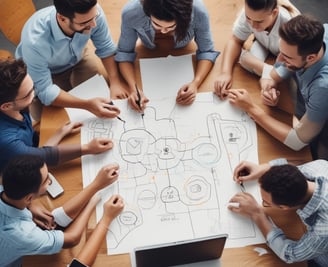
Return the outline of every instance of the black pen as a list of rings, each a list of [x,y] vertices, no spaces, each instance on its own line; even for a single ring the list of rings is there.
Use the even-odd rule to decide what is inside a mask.
[[[124,124],[125,122],[125,120],[124,120],[118,116],[116,118],[123,122]],[[114,106],[114,104],[112,100],[107,104],[112,105]]]
[[[135,84],[135,87],[137,92],[137,96],[138,98],[136,102],[140,109],[141,110],[142,110],[141,105],[141,96],[139,90],[137,86],[137,84]],[[144,116],[144,115],[143,111],[141,115]]]

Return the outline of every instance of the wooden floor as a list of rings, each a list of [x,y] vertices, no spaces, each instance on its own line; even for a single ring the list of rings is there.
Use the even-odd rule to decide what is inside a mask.
[[[242,0],[203,0],[209,11],[212,32],[216,49],[222,52],[226,42],[230,36],[233,22],[244,1]],[[64,266],[77,254],[84,242],[84,237],[79,246],[72,249],[64,249],[60,254],[45,256],[29,256],[24,259],[24,267],[39,267],[43,266],[52,267]],[[117,44],[120,32],[120,16],[122,7],[128,1],[124,0],[98,0],[107,15],[108,21],[112,35]],[[233,249],[223,255],[227,267],[238,266],[245,266],[250,267],[255,266],[252,259],[245,254],[249,253],[253,253],[254,246],[243,250]],[[239,67],[235,67],[235,78],[232,87],[244,87],[242,88],[254,87],[259,89],[257,78],[253,75],[248,73]],[[97,260],[94,266],[97,267],[106,266],[125,267],[130,266],[129,255],[119,256],[111,256],[108,264],[108,256],[102,251]],[[82,184],[81,179],[73,178],[71,181],[66,181],[64,186],[65,190],[65,198],[75,194],[82,188]],[[277,141],[273,139],[270,143],[269,149],[276,155],[288,153],[297,160],[303,156],[299,154],[292,153],[285,147]],[[219,68],[220,56],[213,69],[203,84],[201,90],[204,91],[209,91],[213,90],[213,83]],[[42,201],[47,203],[51,207],[60,205],[64,198],[53,201],[47,196]],[[258,266],[285,266],[276,258],[271,265],[261,265],[261,261],[265,256],[256,262]],[[292,106],[288,100],[280,106],[285,110],[291,111]],[[264,153],[260,157],[261,162],[267,161],[272,159]],[[284,117],[282,111],[276,111],[278,117]],[[299,153],[304,153],[304,158],[308,158],[308,151],[302,151]],[[81,163],[77,160],[72,162],[69,166]],[[253,94],[258,96],[259,90],[254,90]],[[92,219],[89,225],[95,225],[94,219]],[[287,265],[289,266],[304,266],[304,264],[297,265]],[[60,176],[61,169],[56,171]],[[235,257],[238,258],[238,261],[232,259]],[[56,116],[54,116],[54,124],[56,121]],[[262,144],[265,150],[266,144]],[[266,137],[269,134],[263,133]],[[258,142],[262,142],[261,137]]]

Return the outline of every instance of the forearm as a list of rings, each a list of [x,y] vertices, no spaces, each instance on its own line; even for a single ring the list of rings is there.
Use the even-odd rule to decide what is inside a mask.
[[[83,99],[78,98],[70,94],[63,90],[60,90],[60,92],[56,99],[51,103],[54,106],[62,107],[79,108],[84,109],[88,109],[88,101]]]
[[[91,183],[85,188],[76,195],[73,197],[62,206],[64,210],[67,215],[68,216],[73,219],[77,217],[95,194],[99,189],[93,184],[95,183]]]
[[[62,163],[79,157],[82,155],[81,146],[80,144],[60,144],[58,145],[59,163]]]
[[[240,44],[230,39],[224,49],[223,56],[222,54],[222,59],[220,71],[222,73],[232,74],[233,68],[236,62],[239,57],[241,52],[242,44]]]
[[[134,90],[136,82],[136,78],[135,73],[134,63],[128,62],[120,62],[119,64],[119,68],[121,73],[123,77],[127,83],[130,91],[130,93]]]
[[[269,233],[273,228],[273,226],[271,222],[267,216],[264,212],[262,208],[261,207],[261,211],[256,214],[253,214],[251,217],[252,221],[253,220],[260,230],[265,238],[266,238]]]
[[[86,265],[91,266],[94,262],[97,256],[97,255],[102,243],[106,236],[108,229],[109,226],[111,222],[110,220],[105,220],[103,217],[98,223],[95,229],[92,233],[90,237],[87,241],[82,249],[79,253],[76,258],[82,263]]]
[[[64,243],[63,248],[67,248],[72,247],[78,244],[80,241],[83,231],[85,230],[90,217],[95,207],[96,203],[94,202],[90,202],[79,214],[79,215],[68,228],[65,229],[64,234]]]
[[[192,82],[194,84],[199,88],[199,87],[206,77],[212,68],[213,67],[213,63],[211,61],[207,60],[199,60],[197,63],[195,76]]]
[[[108,57],[101,59],[104,66],[108,75],[109,80],[110,84],[117,83],[119,83],[120,82],[118,69],[117,64],[114,59],[114,56],[109,56],[111,57]]]
[[[258,106],[254,103],[253,106],[247,110],[245,110],[252,119],[260,126],[278,140],[283,143],[292,127],[274,118],[265,112]]]

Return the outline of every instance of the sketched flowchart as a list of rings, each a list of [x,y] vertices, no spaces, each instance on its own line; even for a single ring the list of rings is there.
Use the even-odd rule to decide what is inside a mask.
[[[125,101],[119,102],[124,123],[116,119],[93,119],[86,122],[82,129],[81,136],[83,144],[94,137],[110,137],[114,142],[114,148],[106,154],[83,157],[82,161],[84,186],[88,185],[101,167],[106,164],[113,162],[120,164],[119,181],[102,191],[103,201],[107,200],[112,194],[118,193],[124,197],[125,209],[112,224],[107,236],[107,245],[109,254],[113,254],[130,252],[133,247],[181,240],[211,235],[224,232],[230,235],[226,246],[240,246],[246,244],[264,242],[255,225],[249,220],[235,215],[228,211],[226,205],[232,195],[241,190],[232,180],[233,169],[243,159],[257,162],[257,149],[256,126],[246,114],[231,107],[228,103],[219,101],[211,93],[200,94],[193,106],[187,107],[175,106],[164,115],[159,116],[156,101],[149,104],[143,116],[129,109]],[[256,184],[247,184],[247,190],[255,196],[259,196]],[[102,216],[102,202],[97,208],[97,219]]]

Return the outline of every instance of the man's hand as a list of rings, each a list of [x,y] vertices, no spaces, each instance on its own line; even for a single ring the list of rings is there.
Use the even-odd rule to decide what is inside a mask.
[[[94,114],[98,117],[103,118],[113,118],[117,117],[120,113],[120,111],[118,107],[114,106],[109,104],[110,100],[109,99],[101,98],[93,98],[88,101],[88,105],[87,110]]]
[[[31,201],[33,202],[28,206],[28,208],[31,212],[33,216],[33,221],[41,228],[47,230],[52,230],[56,228],[56,224],[53,217],[52,213],[44,207],[41,203],[36,203],[35,201]]]
[[[116,181],[118,177],[119,167],[119,165],[115,164],[110,164],[101,168],[98,173],[96,177],[92,183],[96,186],[98,192],[99,189],[100,190]]]
[[[249,93],[244,89],[230,89],[228,95],[228,99],[231,104],[244,111],[247,112],[254,106],[254,104],[251,98]]]
[[[239,203],[239,207],[234,206],[230,206],[228,205],[229,210],[233,211],[234,212],[250,218],[253,219],[261,214],[265,214],[262,208],[256,201],[252,195],[248,193],[238,193],[230,199],[230,202],[237,203]]]
[[[228,89],[230,89],[232,84],[232,75],[230,74],[225,73],[221,73],[216,79],[214,83],[214,92],[221,100],[225,99],[228,95]]]
[[[136,89],[135,90],[134,89],[130,95],[129,94],[128,100],[129,104],[131,107],[133,109],[138,112],[139,112],[143,113],[145,108],[146,108],[146,103],[150,102],[149,101],[149,100],[144,94],[142,90],[138,89],[140,95],[140,99],[138,96]]]
[[[196,97],[197,92],[198,88],[193,83],[189,83],[182,86],[179,90],[177,94],[176,100],[177,104],[184,105],[189,105],[193,103]]]
[[[122,211],[124,207],[124,202],[122,197],[118,195],[113,195],[110,199],[105,202],[103,208],[104,208],[104,212],[103,216],[107,218],[111,221],[119,215]]]
[[[269,164],[263,164],[259,165],[251,162],[246,161],[242,161],[235,167],[233,175],[233,179],[238,183],[241,183],[253,180],[257,180],[258,179],[268,170],[269,170],[270,166]]]
[[[83,144],[81,149],[82,155],[91,154],[98,154],[106,151],[112,148],[113,147],[113,143],[111,139],[105,138],[93,138],[89,143],[85,144]]]
[[[270,106],[275,106],[277,105],[279,101],[280,91],[279,91],[274,88],[270,88],[272,89],[265,90],[261,90],[261,96],[263,104]]]

